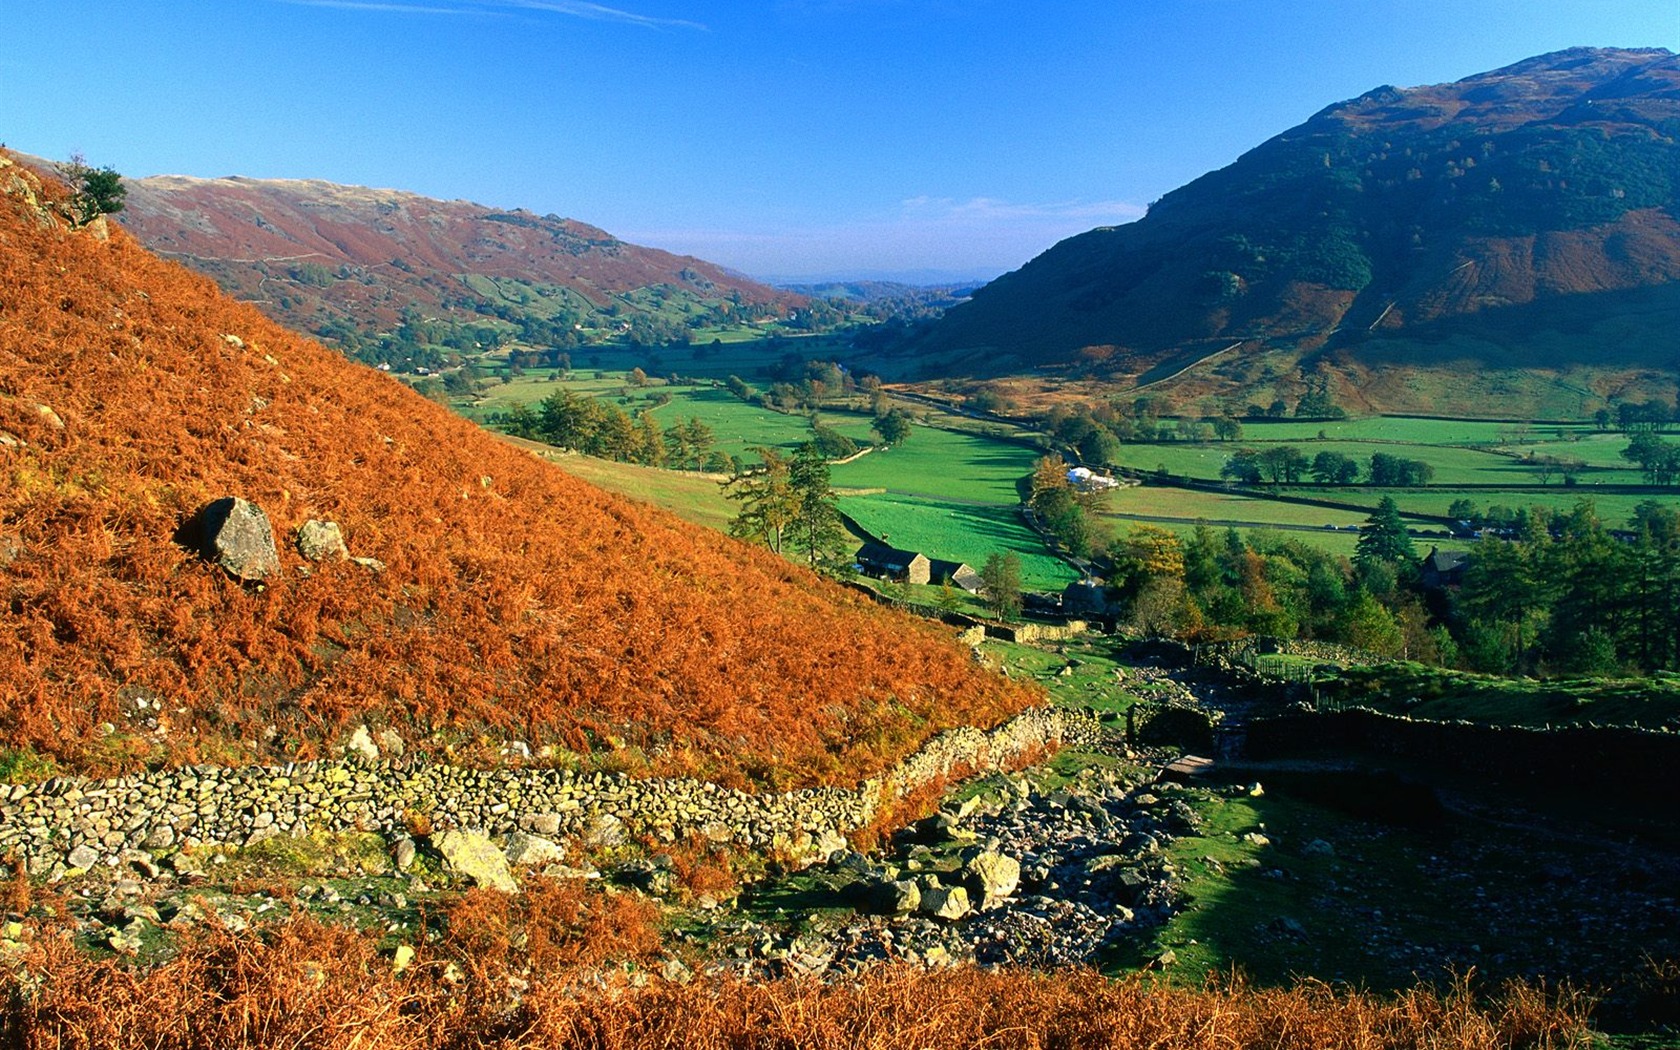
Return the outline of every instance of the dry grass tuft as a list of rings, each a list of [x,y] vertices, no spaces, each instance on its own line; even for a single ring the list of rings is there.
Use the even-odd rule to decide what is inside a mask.
[[[645,906],[558,882],[521,901],[486,893],[468,895],[448,917],[448,935],[399,973],[368,936],[298,916],[242,935],[212,928],[189,940],[171,959],[140,970],[90,956],[47,931],[3,982],[0,1030],[4,1045],[32,1050],[205,1050],[243,1047],[352,1048],[582,1047],[594,1050],[826,1048],[830,1050],[929,1050],[946,1047],[987,1047],[1011,1050],[1208,1050],[1212,1048],[1381,1048],[1385,1050],[1497,1050],[1585,1046],[1587,1006],[1579,996],[1512,984],[1483,1001],[1465,978],[1443,991],[1418,989],[1390,1000],[1310,982],[1288,989],[1255,989],[1233,980],[1182,990],[1136,978],[1114,982],[1087,971],[1058,974],[874,969],[847,982],[702,980],[677,985],[624,966],[650,962],[658,940],[642,935]],[[611,928],[626,933],[607,952]]]

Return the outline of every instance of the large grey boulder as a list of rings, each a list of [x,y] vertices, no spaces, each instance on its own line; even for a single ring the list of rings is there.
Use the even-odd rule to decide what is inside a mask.
[[[992,850],[985,850],[970,858],[964,866],[964,874],[979,900],[978,906],[983,909],[988,908],[1014,893],[1019,885],[1021,871],[1019,862],[1013,858]]]
[[[177,535],[178,541],[224,569],[236,578],[248,582],[260,581],[279,570],[280,564],[269,519],[261,508],[241,498],[229,496],[216,500],[199,509]]]
[[[469,879],[478,886],[512,894],[520,889],[505,855],[488,837],[474,832],[451,830],[434,837],[432,841],[450,870]]]

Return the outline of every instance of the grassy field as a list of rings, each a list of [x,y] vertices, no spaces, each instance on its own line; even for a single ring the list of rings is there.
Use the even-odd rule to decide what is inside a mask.
[[[884,489],[888,494],[970,503],[1015,506],[1020,500],[1017,483],[1031,473],[1038,454],[1029,448],[976,436],[918,425],[904,444],[833,468],[833,480],[836,487]]]
[[[1077,578],[1076,571],[1048,553],[1041,539],[1023,524],[1015,509],[1020,501],[1018,482],[1029,474],[1038,455],[1029,448],[977,435],[918,425],[904,444],[891,450],[877,451],[832,470],[836,488],[868,491],[867,495],[842,496],[840,507],[868,531],[896,545],[925,552],[931,557],[964,561],[978,569],[992,553],[1016,552],[1023,560],[1023,584],[1030,590],[1059,590]]]
[[[1117,465],[1140,471],[1160,471],[1191,478],[1219,480],[1221,468],[1236,448],[1263,450],[1281,445],[1295,448],[1310,460],[1321,452],[1339,453],[1356,461],[1365,472],[1374,452],[1426,462],[1434,469],[1433,485],[1528,485],[1541,483],[1533,467],[1496,446],[1469,448],[1439,444],[1321,440],[1262,441],[1246,439],[1232,443],[1124,445]],[[1505,451],[1578,458],[1589,464],[1582,481],[1637,485],[1643,480],[1639,472],[1618,456],[1625,443],[1597,439],[1532,446],[1511,446]]]
[[[562,470],[606,490],[670,510],[686,520],[721,532],[725,531],[739,508],[723,497],[717,476],[664,470],[605,460],[574,454],[553,454],[544,456]]]
[[[1326,698],[1438,721],[1459,720],[1534,727],[1586,724],[1630,726],[1653,729],[1680,725],[1680,676],[1668,675],[1636,679],[1561,679],[1541,681],[1484,676],[1412,664],[1386,664],[1373,667],[1347,669],[1323,689]]]
[[[696,417],[712,429],[718,450],[750,460],[752,447],[771,446],[790,450],[811,437],[810,424],[804,415],[778,413],[741,400],[721,386],[653,383],[641,388],[629,386],[625,373],[610,372],[597,380],[593,371],[578,371],[568,380],[551,380],[545,375],[526,375],[492,387],[465,412],[479,422],[518,403],[533,405],[562,388],[605,400],[632,414],[650,409],[661,426],[668,427]],[[851,411],[827,411],[819,416],[820,422],[864,445],[872,440],[868,414]],[[658,405],[659,399],[669,397],[669,404]]]
[[[935,558],[965,562],[978,570],[991,554],[1014,552],[1021,556],[1023,584],[1028,590],[1058,591],[1079,577],[1066,563],[1047,553],[1040,538],[1023,524],[1013,506],[948,503],[933,499],[901,498],[885,495],[841,497],[840,508],[871,533],[899,547],[920,551]]]
[[[1359,526],[1369,514],[1279,502],[1242,494],[1238,491],[1219,493],[1144,485],[1118,490],[1108,498],[1107,509],[1115,515],[1137,514],[1223,521],[1261,521],[1277,524],[1319,527],[1329,524],[1339,526]]]

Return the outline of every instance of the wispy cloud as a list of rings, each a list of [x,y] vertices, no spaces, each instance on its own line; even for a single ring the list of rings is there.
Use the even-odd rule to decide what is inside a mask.
[[[655,17],[582,0],[466,0],[438,3],[408,3],[401,0],[278,0],[290,5],[413,15],[476,16],[505,15],[521,11],[627,24],[656,29],[672,28],[706,30],[706,25],[694,21]]]
[[[694,21],[647,16],[580,0],[503,0],[502,6],[554,13],[595,20],[623,22],[653,28],[680,28],[706,30],[707,26]]]

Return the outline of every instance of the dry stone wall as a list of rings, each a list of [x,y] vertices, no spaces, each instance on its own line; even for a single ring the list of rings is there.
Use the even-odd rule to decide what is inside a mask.
[[[414,761],[344,760],[242,768],[190,767],[114,779],[57,778],[36,784],[0,785],[0,856],[16,856],[35,874],[52,875],[100,864],[155,863],[159,858],[204,846],[246,845],[279,835],[358,830],[400,837],[414,821],[496,835],[525,830],[546,836],[587,835],[605,825],[670,841],[693,834],[750,848],[773,848],[792,854],[838,848],[840,834],[871,822],[882,803],[960,771],[1007,768],[1091,730],[1078,714],[1038,707],[988,731],[965,728],[942,733],[882,777],[854,789],[820,788],[777,794],[750,794],[687,778],[649,779],[551,769],[469,769]]]

